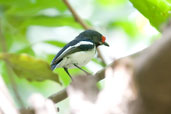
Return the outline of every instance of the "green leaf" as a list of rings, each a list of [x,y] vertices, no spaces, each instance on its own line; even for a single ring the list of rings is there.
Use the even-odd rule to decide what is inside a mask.
[[[52,27],[63,26],[71,26],[77,28],[81,28],[81,26],[77,23],[75,21],[73,18],[74,17],[64,16],[57,16],[53,17],[43,16],[37,16],[35,17],[27,20],[20,26],[24,28],[31,25],[46,26]]]
[[[16,33],[11,33],[9,29],[7,29],[7,30],[3,32],[6,39],[7,46],[8,48],[8,52],[17,53],[26,53],[33,56],[35,55],[33,49],[32,50],[32,45],[30,43],[27,39],[25,33],[18,32]]]
[[[96,58],[94,58],[91,60],[97,64],[101,65],[101,66],[105,67],[105,64],[103,62]]]
[[[136,25],[137,24],[133,21],[121,20],[117,20],[119,21],[116,21],[109,23],[109,28],[117,27],[121,27],[124,31],[126,33],[128,33],[126,34],[130,36],[130,38],[134,39],[132,38],[136,38],[134,37],[139,33],[138,28]]]
[[[136,8],[147,18],[149,19],[150,23],[158,29],[159,29],[161,24],[164,22],[170,17],[171,13],[170,14],[171,9],[171,5],[165,0],[130,0],[134,6]]]
[[[8,9],[6,10],[8,15],[12,15],[25,16],[31,16],[35,15],[41,11],[42,10],[50,8],[58,9],[60,11],[65,11],[67,9],[62,0],[47,0],[49,1],[45,0],[0,0],[0,4],[4,6],[7,6]]]
[[[48,41],[44,41],[44,43],[47,43],[58,47],[63,48],[66,44],[66,43],[59,41],[54,40],[56,41],[53,40],[46,40]]]
[[[96,0],[100,5],[109,7],[110,6],[118,5],[122,4],[126,2],[126,0]]]
[[[25,53],[26,53],[30,55],[34,56],[35,54],[31,47],[29,46],[27,46],[15,52],[18,54]]]
[[[64,86],[68,86],[71,82],[72,81],[68,75],[64,70],[63,68],[56,68],[55,71],[56,72],[60,75],[62,76],[60,78],[64,85]],[[72,77],[77,76],[83,74],[81,75],[85,75],[86,74],[79,69],[77,68],[71,68],[73,69],[68,69],[68,70]],[[85,67],[81,67],[84,69],[87,71],[89,70]]]
[[[57,82],[57,83],[61,84],[59,80],[59,79],[58,75],[52,72],[50,68],[50,65],[46,62],[42,60],[33,58],[34,57],[29,56],[25,54],[21,54],[17,55],[17,54],[0,53],[0,59],[4,59],[3,60],[7,59],[9,63],[9,64],[14,71],[19,77],[25,78],[28,79],[26,80],[35,81],[52,80]]]

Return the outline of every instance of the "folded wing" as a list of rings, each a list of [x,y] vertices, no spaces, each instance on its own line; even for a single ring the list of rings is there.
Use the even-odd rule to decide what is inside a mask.
[[[58,64],[62,61],[62,59],[68,55],[69,55],[76,52],[83,51],[87,51],[94,48],[94,44],[90,41],[82,41],[74,40],[72,41],[65,46],[63,46],[65,47],[61,49],[54,58],[51,64],[51,70],[54,70]]]

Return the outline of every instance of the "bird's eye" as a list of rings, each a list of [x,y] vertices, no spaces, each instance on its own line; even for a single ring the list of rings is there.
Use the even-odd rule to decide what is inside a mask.
[[[102,36],[101,39],[103,43],[105,42],[106,38],[105,36]]]

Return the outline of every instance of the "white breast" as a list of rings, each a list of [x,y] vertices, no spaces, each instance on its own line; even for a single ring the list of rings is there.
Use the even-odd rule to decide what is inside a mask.
[[[76,67],[72,64],[75,64],[81,67],[82,66],[86,65],[94,56],[96,52],[96,49],[94,48],[91,50],[87,51],[83,51],[77,52],[68,56],[67,56],[64,58],[63,59],[56,67],[63,67],[70,68],[74,68]]]

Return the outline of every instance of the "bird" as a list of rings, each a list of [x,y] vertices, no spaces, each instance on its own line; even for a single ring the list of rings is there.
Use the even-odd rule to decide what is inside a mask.
[[[109,45],[106,41],[106,37],[104,36],[100,33],[94,30],[86,30],[82,32],[75,38],[75,39],[71,41],[62,48],[56,55],[53,59],[51,63],[51,68],[52,72],[55,68],[63,68],[64,70],[68,75],[71,79],[72,81],[72,77],[68,70],[68,69],[73,68],[77,68],[81,70],[87,74],[89,74],[88,72],[81,68],[81,67],[86,65],[94,56],[96,54],[97,48],[98,46],[102,45],[109,46]]]

